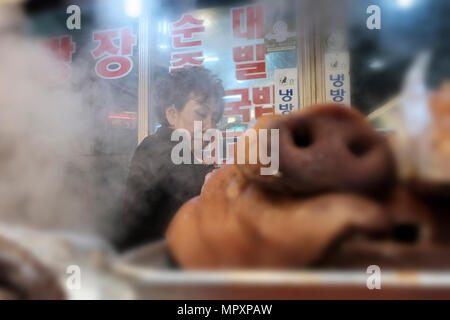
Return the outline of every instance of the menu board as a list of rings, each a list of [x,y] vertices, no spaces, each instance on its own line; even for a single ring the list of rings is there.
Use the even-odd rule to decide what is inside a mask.
[[[295,20],[288,23],[281,23],[280,14],[273,18],[273,12],[258,3],[244,6],[208,8],[185,12],[158,22],[157,42],[156,47],[160,49],[158,65],[165,64],[170,72],[174,72],[178,69],[193,66],[203,66],[214,72],[222,80],[226,90],[224,115],[221,127],[241,129],[246,127],[253,121],[264,115],[276,113],[279,86],[275,85],[275,75],[278,69],[298,72],[298,61],[297,50],[295,46]],[[298,82],[295,78],[294,91],[296,96],[291,100],[292,109],[298,109]],[[280,45],[276,48],[277,40]],[[276,34],[277,30],[283,34]]]

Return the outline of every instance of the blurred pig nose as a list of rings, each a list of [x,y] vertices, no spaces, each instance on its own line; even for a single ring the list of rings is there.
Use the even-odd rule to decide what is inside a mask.
[[[336,105],[321,105],[312,107],[289,118],[282,127],[284,131],[280,143],[280,171],[286,174],[286,183],[292,190],[301,192],[348,191],[371,194],[381,194],[390,188],[395,177],[394,159],[385,139],[374,130],[362,114],[348,107]]]
[[[395,179],[395,167],[393,155],[384,137],[377,133],[366,120],[364,116],[352,108],[334,104],[324,104],[310,107],[301,111],[295,112],[287,116],[272,117],[262,121],[254,127],[279,129],[279,176],[260,176],[258,171],[253,169],[249,163],[240,167],[244,174],[265,184],[267,188],[287,191],[298,194],[309,194],[330,191],[346,191],[372,195],[387,195]]]

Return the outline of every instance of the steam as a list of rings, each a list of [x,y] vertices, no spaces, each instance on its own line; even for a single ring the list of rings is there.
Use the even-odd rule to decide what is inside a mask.
[[[96,90],[101,91],[103,96],[108,93],[109,87],[103,82],[95,81],[87,67],[72,62],[73,75],[84,77],[86,79],[75,79],[76,87],[69,82],[62,85],[53,85],[51,69],[55,61],[53,56],[42,46],[41,42],[24,37],[21,31],[25,20],[16,6],[0,5],[0,223],[5,222],[47,229],[59,229],[80,230],[84,232],[98,232],[100,227],[110,233],[109,226],[113,227],[112,212],[120,206],[120,195],[125,181],[114,178],[104,181],[98,178],[98,172],[112,169],[99,166],[89,154],[96,133],[91,123],[91,109],[95,107],[92,97],[96,95]],[[320,12],[329,7],[329,1],[320,1],[320,5],[307,1],[308,4]],[[274,1],[260,0],[270,9],[274,5]],[[295,1],[288,1],[281,10],[288,10]],[[186,6],[194,6],[196,1],[189,1]]]
[[[82,89],[74,90],[70,83],[54,85],[52,78],[52,68],[55,62],[51,53],[47,52],[40,41],[26,38],[20,33],[24,20],[19,10],[15,7],[0,6],[0,223],[6,222],[47,229],[68,229],[73,231],[96,232],[106,213],[106,208],[95,201],[94,193],[102,186],[97,183],[93,171],[93,159],[87,156],[92,138],[89,121],[89,89],[89,83],[85,82]]]

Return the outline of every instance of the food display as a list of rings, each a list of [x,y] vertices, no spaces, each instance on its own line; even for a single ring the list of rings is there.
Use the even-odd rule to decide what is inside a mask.
[[[443,206],[443,211],[435,210],[425,198],[404,181],[397,178],[393,153],[384,137],[375,131],[357,111],[340,105],[319,105],[285,116],[266,117],[256,124],[255,129],[279,129],[279,173],[275,175],[260,175],[261,162],[228,165],[212,173],[199,196],[186,203],[178,212],[167,231],[167,238],[172,256],[181,267],[192,269],[229,268],[296,268],[309,266],[336,267],[356,267],[378,264],[385,266],[431,267],[436,268],[449,266],[450,258],[443,236],[447,220],[441,217],[448,206]],[[237,144],[245,144],[247,155],[260,145],[244,137]]]
[[[428,125],[415,143],[416,147],[413,154],[410,154],[411,158],[415,159],[412,172],[408,178],[414,181],[421,192],[432,193],[436,195],[447,196],[450,192],[450,83],[444,82],[437,91],[431,93],[428,99],[429,103],[428,111],[431,119]]]
[[[351,192],[370,195],[384,195],[391,188],[395,179],[395,165],[392,154],[384,138],[375,132],[363,115],[353,109],[334,105],[320,105],[286,116],[271,116],[262,118],[254,128],[257,132],[261,129],[279,129],[279,153],[280,169],[278,175],[261,175],[260,171],[261,163],[258,158],[258,164],[249,164],[249,154],[261,155],[256,148],[259,144],[253,143],[248,143],[248,139],[240,139],[238,146],[245,143],[246,151],[246,164],[236,166],[247,179],[269,189],[301,195],[305,195],[331,191]]]

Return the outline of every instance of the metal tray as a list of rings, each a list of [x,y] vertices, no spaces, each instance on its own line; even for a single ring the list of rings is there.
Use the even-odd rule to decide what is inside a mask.
[[[450,271],[404,270],[384,270],[381,274],[381,289],[369,289],[366,284],[370,275],[364,271],[323,270],[306,270],[290,271],[266,270],[244,271],[240,270],[218,271],[189,271],[179,270],[171,267],[166,242],[160,242],[144,247],[124,256],[116,262],[113,269],[115,274],[131,284],[135,289],[138,298],[145,299],[450,299]]]

